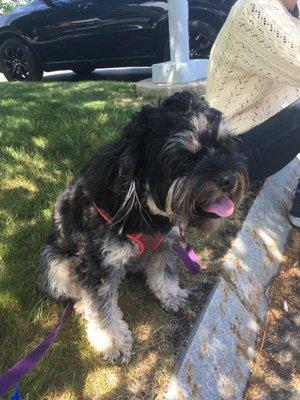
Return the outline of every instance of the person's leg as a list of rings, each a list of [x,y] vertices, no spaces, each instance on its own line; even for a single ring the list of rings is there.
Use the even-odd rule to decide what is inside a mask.
[[[291,161],[300,151],[300,99],[286,108],[263,123],[253,128],[249,131],[237,137],[240,152],[246,156],[247,160],[247,166],[250,183],[264,179],[278,171]],[[296,189],[292,207],[288,218],[293,226],[300,228],[300,179]]]
[[[300,151],[300,99],[299,99],[266,121],[253,128],[247,132],[237,136],[239,149],[241,153],[245,155],[247,159],[247,165],[250,183],[264,179],[278,171],[291,161]]]
[[[300,228],[300,178],[298,184],[298,185],[295,191],[292,207],[289,214],[289,220],[291,224],[295,227]]]

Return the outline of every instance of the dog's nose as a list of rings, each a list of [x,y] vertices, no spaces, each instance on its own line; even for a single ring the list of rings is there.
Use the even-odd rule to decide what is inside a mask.
[[[221,178],[219,180],[219,187],[224,191],[228,191],[232,190],[236,182],[236,178],[234,173],[232,171]]]

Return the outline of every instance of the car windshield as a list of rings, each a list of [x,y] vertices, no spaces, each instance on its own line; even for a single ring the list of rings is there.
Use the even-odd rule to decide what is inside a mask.
[[[36,0],[39,1],[41,3],[43,3],[49,7],[56,7],[61,6],[67,3],[69,3],[73,0]]]

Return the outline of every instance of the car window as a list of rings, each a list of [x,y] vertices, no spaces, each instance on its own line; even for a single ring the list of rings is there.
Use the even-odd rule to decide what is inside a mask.
[[[80,1],[78,0],[40,0],[40,1],[49,7],[57,7],[65,5],[71,3]]]
[[[60,0],[61,3],[67,4],[77,2],[80,0]]]

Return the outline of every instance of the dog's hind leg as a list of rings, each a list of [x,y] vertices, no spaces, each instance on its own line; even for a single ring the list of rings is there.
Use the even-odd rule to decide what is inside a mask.
[[[171,232],[166,238],[164,243],[161,245],[160,249],[155,252],[149,260],[146,267],[147,283],[152,291],[160,301],[165,309],[175,311],[184,306],[187,300],[188,294],[188,290],[180,288],[177,270],[177,259],[176,244],[179,240],[177,235],[175,232]]]
[[[74,267],[70,258],[64,254],[56,245],[48,244],[43,250],[40,257],[40,268],[38,274],[38,284],[39,288],[57,300],[61,300],[70,299],[75,300],[80,296],[79,288],[72,278]]]

